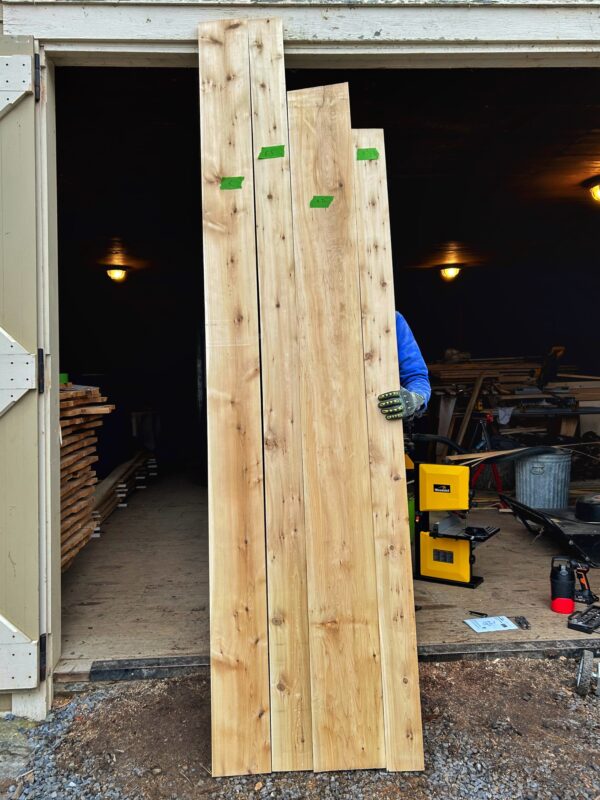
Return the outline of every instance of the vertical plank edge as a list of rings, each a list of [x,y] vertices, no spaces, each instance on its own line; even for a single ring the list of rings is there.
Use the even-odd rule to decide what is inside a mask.
[[[260,306],[267,560],[272,766],[274,771],[307,770],[312,768],[311,698],[309,656],[304,504],[299,378],[299,360],[288,132],[282,19],[261,19],[248,21],[254,157],[256,230]],[[284,145],[284,156],[258,159],[262,148]]]
[[[207,382],[209,501],[209,553],[211,644],[212,771],[214,776],[263,773],[271,770],[266,570],[258,312],[248,36],[246,23],[238,20],[210,21],[199,26],[200,117]],[[221,178],[242,176],[241,188],[221,189]]]
[[[313,734],[313,757],[315,771],[384,767],[385,755],[376,578],[370,491],[369,454],[366,412],[353,177],[353,149],[347,84],[288,92],[288,106],[296,275],[301,367],[300,391],[302,419]],[[309,203],[316,194],[335,198],[327,207],[316,208]]]
[[[365,375],[370,458],[371,486],[377,579],[387,768],[391,771],[415,771],[424,769],[423,745],[409,523],[402,423],[398,421],[390,423],[379,413],[377,395],[399,384],[397,345],[395,331],[394,283],[386,171],[384,134],[382,130],[353,130],[354,153],[354,174]],[[356,161],[357,148],[377,148],[380,158],[370,161]]]

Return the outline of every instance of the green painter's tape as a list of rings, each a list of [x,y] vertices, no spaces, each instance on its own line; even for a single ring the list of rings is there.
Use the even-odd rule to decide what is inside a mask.
[[[379,159],[379,151],[373,147],[367,148],[357,148],[357,153],[356,157],[358,161],[370,161]]]
[[[221,177],[220,188],[222,190],[241,189],[244,180],[244,176],[232,176],[228,177]]]
[[[260,153],[258,157],[259,160],[271,159],[276,158],[280,158],[284,157],[285,153],[285,145],[276,145],[272,146],[262,147]]]
[[[310,208],[329,208],[335,197],[331,196],[314,195],[310,202]]]

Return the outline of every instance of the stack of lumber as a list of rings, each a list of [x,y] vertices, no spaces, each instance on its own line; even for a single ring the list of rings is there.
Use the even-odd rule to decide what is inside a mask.
[[[466,434],[474,412],[478,411],[498,415],[498,410],[504,407],[513,407],[515,419],[504,431],[508,434],[535,432],[567,436],[575,435],[580,415],[594,413],[593,408],[600,406],[600,377],[577,374],[574,367],[563,367],[564,371],[540,390],[537,385],[542,359],[537,362],[526,359],[506,357],[505,358],[473,359],[463,362],[445,362],[428,364],[433,392],[439,403],[431,405],[431,413],[438,413],[437,432],[462,444],[467,441]],[[556,405],[558,399],[571,402],[571,408],[561,414]]]
[[[378,411],[377,392],[397,381],[394,287],[383,131],[352,129],[346,83],[286,93],[281,20],[209,21],[199,28],[201,151],[207,370],[211,639],[212,771],[215,776],[287,770],[389,769],[418,770],[424,766],[402,424],[389,425]]]
[[[106,398],[101,396],[99,388],[68,384],[60,388],[61,468],[61,566],[63,570],[68,568],[77,554],[89,540],[96,525],[92,516],[94,504],[94,494],[97,477],[92,465],[98,460],[96,449],[98,428],[102,425],[105,415],[114,410],[114,406],[106,404]]]
[[[517,357],[500,357],[485,359],[471,359],[464,361],[437,362],[428,364],[428,366],[433,386],[451,386],[463,383],[473,383],[480,374],[484,374],[495,377],[499,382],[533,382],[536,374],[540,368],[540,362]]]
[[[157,467],[156,458],[147,452],[141,451],[131,459],[115,468],[96,488],[94,494],[93,517],[96,527],[94,533],[98,533],[101,525],[117,507],[123,508],[127,506],[127,500],[134,491],[145,489],[148,477],[153,477],[157,475]]]

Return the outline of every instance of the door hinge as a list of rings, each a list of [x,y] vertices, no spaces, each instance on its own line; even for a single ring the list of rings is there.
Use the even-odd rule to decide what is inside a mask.
[[[41,93],[41,67],[40,54],[35,52],[34,57],[34,94],[35,100],[37,103],[40,99]]]
[[[45,390],[45,358],[43,349],[39,348],[37,352],[38,354],[38,374],[37,378],[38,388],[38,393],[43,394]]]
[[[0,326],[0,417],[4,414],[30,390],[36,389],[36,354],[29,352],[4,330]]]
[[[47,666],[47,634],[41,634],[39,640],[39,679],[40,683],[46,680]]]

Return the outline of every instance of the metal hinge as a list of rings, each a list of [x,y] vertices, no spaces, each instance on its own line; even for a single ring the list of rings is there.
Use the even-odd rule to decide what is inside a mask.
[[[12,691],[35,688],[39,685],[39,640],[32,640],[6,618],[0,614],[0,691]]]
[[[12,108],[26,96],[34,91],[35,76],[32,76],[32,64],[30,55],[9,55],[0,57],[0,70],[2,77],[0,88],[0,117],[4,116]]]
[[[41,634],[39,641],[39,679],[40,683],[46,680],[47,666],[47,634]]]
[[[43,349],[39,348],[37,352],[38,356],[37,382],[38,388],[38,393],[43,394],[45,390],[45,357]]]
[[[30,353],[9,335],[7,331],[0,327],[0,416],[7,412],[14,404],[30,390],[36,389],[36,353]]]
[[[41,67],[40,54],[35,52],[34,57],[34,94],[35,100],[37,103],[40,99],[41,93]]]

